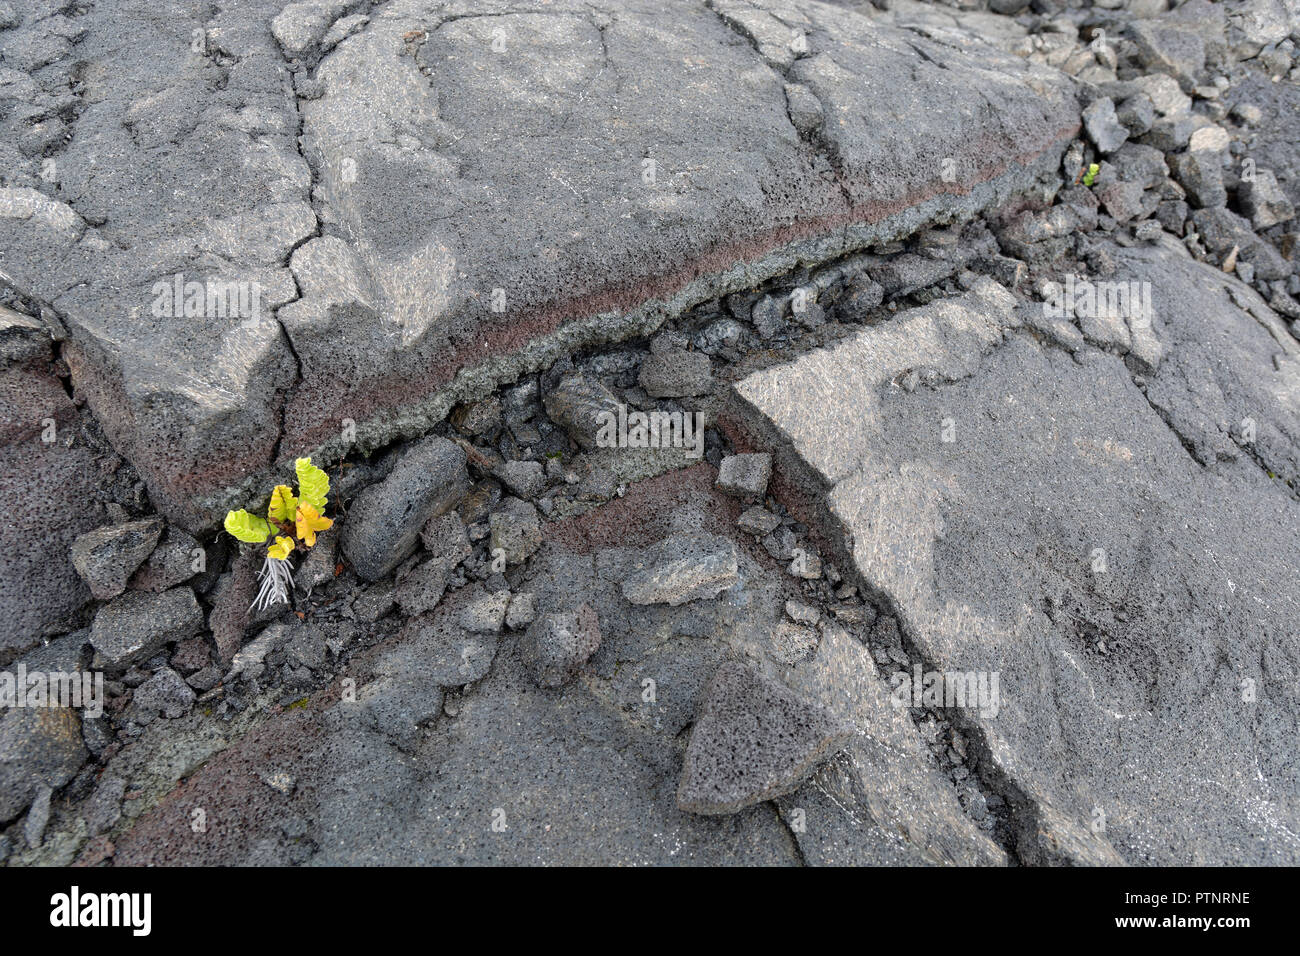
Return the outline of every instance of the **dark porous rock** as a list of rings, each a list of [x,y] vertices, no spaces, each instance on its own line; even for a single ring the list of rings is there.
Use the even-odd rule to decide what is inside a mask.
[[[708,688],[688,745],[677,792],[677,805],[681,810],[701,814],[730,814],[795,790],[817,767],[847,743],[855,733],[855,727],[833,717],[827,710],[796,695],[782,684],[737,661],[727,661],[719,667]]]
[[[446,589],[449,568],[446,562],[434,556],[399,577],[393,596],[403,613],[409,616],[425,613],[437,606]]]
[[[146,661],[169,643],[185,640],[199,632],[204,627],[204,616],[192,590],[185,586],[159,593],[128,592],[100,609],[91,628],[90,641],[95,650],[95,666],[111,672],[121,671],[133,664]]]
[[[56,789],[69,782],[85,762],[87,755],[81,732],[81,719],[74,709],[60,707],[6,708],[0,715],[0,824],[12,820],[27,807],[42,787]]]
[[[172,719],[182,717],[192,709],[196,694],[180,675],[169,668],[163,667],[134,691],[132,703],[134,709],[147,714]]]
[[[520,653],[534,680],[541,687],[551,689],[562,686],[571,680],[601,644],[601,632],[596,611],[585,603],[570,611],[545,614],[535,619],[520,640]]]
[[[351,506],[341,536],[341,548],[358,575],[366,581],[376,581],[390,573],[415,550],[421,530],[427,522],[453,508],[469,487],[465,453],[457,444],[439,436],[430,436],[409,447],[384,481],[364,489]]]
[[[597,446],[597,438],[607,413],[617,416],[619,407],[618,399],[598,380],[579,373],[571,373],[562,377],[556,387],[544,393],[543,403],[547,416],[567,432],[578,445],[587,450],[594,450]]]
[[[188,580],[201,571],[206,563],[206,556],[196,540],[183,530],[170,525],[161,540],[146,560],[131,577],[128,583],[131,589],[158,592],[166,590]]]
[[[679,349],[672,349],[648,356],[642,366],[638,380],[648,395],[655,398],[688,397],[708,394],[713,384],[710,356],[700,352],[692,352]]]
[[[845,293],[836,304],[835,309],[842,320],[857,323],[865,322],[882,303],[884,298],[884,287],[864,273],[856,276],[851,280]]]
[[[1255,229],[1262,230],[1293,219],[1295,215],[1294,206],[1280,187],[1272,170],[1258,168],[1249,179],[1243,177],[1239,184],[1237,194],[1243,212],[1249,217]]]
[[[80,536],[73,542],[71,554],[74,567],[90,588],[93,596],[100,600],[108,600],[122,593],[126,588],[127,581],[154,549],[163,531],[163,521],[154,518],[114,525],[94,530]]]
[[[454,568],[470,556],[472,552],[464,523],[459,514],[453,511],[428,521],[421,532],[421,540],[425,548],[436,558],[444,562],[448,569]]]

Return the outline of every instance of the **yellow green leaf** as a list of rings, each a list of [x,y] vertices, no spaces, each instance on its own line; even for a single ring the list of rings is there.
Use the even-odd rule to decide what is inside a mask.
[[[260,543],[266,540],[271,532],[268,523],[263,519],[242,509],[237,511],[229,511],[224,521],[224,527],[227,532],[239,540],[248,543]]]
[[[310,505],[318,514],[324,511],[330,486],[329,479],[324,471],[312,465],[311,458],[298,458],[295,463],[300,502]]]
[[[268,555],[273,558],[280,560],[285,560],[294,549],[294,542],[292,538],[285,536],[278,536],[276,540],[275,544],[268,547]]]
[[[316,539],[316,532],[329,529],[333,523],[332,519],[322,517],[316,510],[307,504],[300,504],[297,509],[296,520],[296,528],[297,536],[309,547],[314,546]]]
[[[268,511],[268,518],[273,521],[286,522],[292,521],[298,502],[289,486],[279,485],[273,490]]]

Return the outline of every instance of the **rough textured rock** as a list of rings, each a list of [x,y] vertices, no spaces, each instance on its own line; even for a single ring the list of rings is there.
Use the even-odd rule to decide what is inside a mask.
[[[37,644],[46,627],[65,619],[90,598],[89,591],[72,564],[69,548],[76,537],[102,522],[86,504],[93,500],[103,478],[94,458],[77,438],[77,412],[59,380],[38,367],[12,366],[0,369],[0,509],[8,517],[0,526],[0,660],[11,658]]]
[[[672,349],[661,352],[653,353],[645,360],[639,375],[639,383],[651,397],[687,397],[707,394],[713,386],[710,358],[703,353]]]
[[[601,633],[596,611],[584,603],[571,611],[541,615],[532,622],[520,641],[521,658],[539,687],[551,689],[561,687],[572,679],[601,645]]]
[[[1278,560],[1298,532],[1294,502],[1252,458],[1257,455],[1273,474],[1297,474],[1297,344],[1252,290],[1165,243],[1118,252],[1114,278],[1152,283],[1155,333],[1167,354],[1142,393],[1120,359],[1093,352],[1070,357],[1019,333],[1014,309],[974,297],[915,310],[838,345],[738,383],[738,427],[791,443],[777,467],[830,490],[806,507],[850,557],[869,588],[886,595],[928,670],[1001,674],[1001,708],[996,718],[961,710],[963,725],[982,739],[1020,808],[1013,818],[1017,851],[1023,859],[1179,863],[1294,861],[1297,807],[1293,755],[1282,728],[1295,718],[1292,699],[1242,691],[1269,683],[1263,672],[1291,671],[1290,624],[1300,587],[1293,564]],[[900,371],[919,364],[938,370],[941,387],[908,393],[887,387]],[[1224,432],[1248,417],[1256,424],[1250,455]],[[1213,513],[1213,547],[1207,551],[1197,523]],[[1244,763],[1226,766],[1216,754],[1240,753]],[[955,441],[942,440],[945,418]]]
[[[520,564],[541,547],[542,537],[540,519],[537,510],[531,503],[515,498],[505,498],[500,507],[489,516],[490,546],[493,552],[501,551],[507,564]]]
[[[788,688],[738,662],[726,662],[714,674],[688,743],[676,800],[681,809],[700,814],[728,814],[796,790],[818,765],[836,753],[855,733],[855,727],[836,720],[822,708],[800,698]]]
[[[58,788],[70,781],[88,757],[82,738],[80,716],[75,710],[59,707],[8,708],[0,716],[0,822],[8,822],[22,812],[41,788]]]
[[[772,467],[771,456],[765,452],[727,456],[719,464],[717,485],[720,490],[750,502],[757,502],[762,500],[766,493]]]
[[[39,157],[15,155],[15,181],[0,202],[0,241],[8,277],[24,294],[55,307],[70,335],[66,355],[74,377],[114,443],[140,469],[156,502],[190,531],[209,524],[302,453],[332,462],[353,442],[364,451],[420,432],[486,383],[537,368],[573,344],[641,334],[681,305],[744,288],[787,267],[795,255],[831,256],[942,214],[972,210],[1034,186],[1036,167],[1051,168],[1078,123],[1065,80],[1053,71],[969,42],[963,50],[848,9],[808,2],[708,5],[692,0],[590,6],[567,0],[538,13],[473,2],[454,14],[427,0],[398,0],[323,37],[340,3],[261,0],[209,12],[169,0],[144,15],[135,0],[96,4],[78,19],[76,51],[46,19],[22,30],[23,43],[50,44],[49,83],[15,98],[62,119],[57,187],[41,179]],[[186,314],[166,302],[166,284],[176,277],[244,295]],[[72,77],[103,74],[93,110],[76,110]],[[501,137],[526,138],[537,176],[525,176]],[[30,139],[28,108],[6,115],[6,140]],[[299,100],[287,66],[322,58]],[[215,49],[238,65],[223,82],[213,81]],[[785,23],[798,25],[808,49],[795,57]],[[916,128],[881,138],[904,114]],[[835,123],[816,124],[813,100]]]
[[[103,607],[96,614],[90,635],[90,641],[95,651],[95,666],[111,671],[116,671],[145,660],[168,644],[190,638],[204,627],[204,616],[192,590],[187,587],[179,587],[162,593],[128,592]]]
[[[105,600],[118,596],[126,589],[127,581],[153,551],[163,531],[163,521],[154,518],[100,528],[80,536],[72,544],[71,555],[74,567],[90,588],[93,598]]]
[[[644,550],[622,582],[622,594],[633,604],[665,604],[676,606],[696,600],[712,598],[738,582],[736,549],[733,541],[718,535],[682,533],[668,537]]]
[[[172,719],[184,716],[193,706],[195,696],[194,692],[179,674],[169,668],[163,667],[135,690],[132,701],[134,707],[146,713]]]
[[[438,436],[430,436],[409,448],[384,480],[365,489],[350,506],[340,539],[343,552],[361,579],[373,581],[383,578],[414,552],[425,524],[450,510],[469,489],[465,452],[457,444]]]

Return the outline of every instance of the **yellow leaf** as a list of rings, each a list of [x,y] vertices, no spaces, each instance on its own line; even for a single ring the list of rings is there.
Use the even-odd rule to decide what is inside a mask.
[[[309,547],[314,546],[316,539],[316,532],[329,529],[333,525],[333,520],[321,516],[310,504],[300,504],[297,509],[296,524],[297,536]]]
[[[273,490],[268,511],[268,518],[273,521],[280,522],[287,522],[292,521],[298,502],[289,486],[279,485]]]
[[[294,542],[292,538],[285,536],[280,536],[276,538],[276,543],[268,548],[268,555],[273,558],[280,560],[285,560],[294,549]]]
[[[295,465],[300,501],[310,505],[318,514],[326,508],[329,480],[325,472],[312,464],[310,457],[295,460]]]
[[[261,543],[270,535],[271,531],[266,521],[241,509],[237,511],[230,511],[225,518],[224,525],[225,530],[239,540],[248,543]]]

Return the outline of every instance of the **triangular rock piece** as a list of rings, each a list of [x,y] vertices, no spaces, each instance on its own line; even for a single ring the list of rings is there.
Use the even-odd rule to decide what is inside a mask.
[[[709,685],[687,749],[676,801],[681,810],[701,814],[728,814],[793,791],[822,763],[842,747],[856,730],[851,725],[840,722],[820,706],[801,698],[779,682],[761,675],[742,663],[729,661],[721,665]]]

